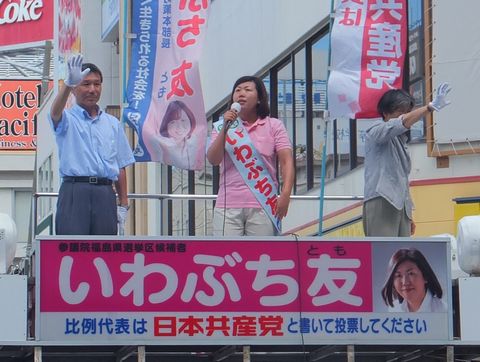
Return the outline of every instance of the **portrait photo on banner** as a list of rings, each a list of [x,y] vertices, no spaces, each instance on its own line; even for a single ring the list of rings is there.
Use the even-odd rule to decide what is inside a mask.
[[[433,242],[398,243],[394,242],[386,242],[381,244],[377,243],[373,251],[373,311],[378,313],[389,312],[447,312],[448,298],[450,293],[448,279],[447,267],[449,267],[446,244]],[[408,306],[416,302],[422,306],[417,309]]]
[[[206,129],[205,124],[199,124],[193,111],[181,100],[174,100],[159,108],[165,110],[158,112],[151,110],[147,115],[143,129],[143,140],[152,161],[156,161],[175,166],[182,169],[198,169],[203,167],[205,155]]]

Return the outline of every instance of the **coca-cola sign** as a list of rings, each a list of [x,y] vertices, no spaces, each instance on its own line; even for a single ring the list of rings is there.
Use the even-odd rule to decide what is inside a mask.
[[[50,0],[0,0],[0,46],[8,46],[35,42],[53,39],[53,17],[54,1]]]

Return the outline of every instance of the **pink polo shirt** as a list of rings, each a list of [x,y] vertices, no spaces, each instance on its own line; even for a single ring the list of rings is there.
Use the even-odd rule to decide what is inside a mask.
[[[277,184],[276,170],[277,152],[283,149],[292,149],[291,143],[284,125],[279,119],[267,117],[256,121],[250,125],[246,122],[243,122],[244,128],[248,131],[251,141],[256,149],[261,155],[266,166],[270,174]],[[220,182],[216,205],[217,208],[261,208],[255,197],[246,184],[230,158],[229,154],[225,154],[225,159],[220,166]],[[215,140],[218,134],[214,128],[211,137],[211,143]]]

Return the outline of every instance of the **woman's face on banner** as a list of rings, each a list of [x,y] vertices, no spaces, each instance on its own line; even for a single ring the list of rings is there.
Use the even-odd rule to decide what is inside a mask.
[[[190,132],[191,128],[191,123],[189,118],[187,114],[182,110],[175,113],[175,118],[170,121],[167,127],[167,130],[169,137],[177,141],[183,140]]]
[[[415,263],[411,261],[405,261],[397,266],[394,276],[394,287],[397,293],[405,299],[409,303],[417,303],[423,301],[426,291],[426,281],[421,271]]]

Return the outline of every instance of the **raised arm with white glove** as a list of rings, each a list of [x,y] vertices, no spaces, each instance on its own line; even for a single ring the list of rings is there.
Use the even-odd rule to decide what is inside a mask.
[[[86,68],[86,69],[82,71],[83,57],[81,54],[78,54],[73,56],[68,60],[67,65],[67,76],[63,83],[69,87],[74,87],[80,84],[86,75],[90,72],[90,68]]]
[[[450,104],[451,102],[446,99],[447,94],[451,91],[452,88],[451,88],[449,84],[445,82],[446,83],[441,83],[438,87],[435,95],[433,99],[429,104],[430,108],[436,111],[440,111],[443,108]]]
[[[445,98],[450,91],[452,89],[448,83],[441,83],[438,87],[436,91],[435,95],[432,101],[427,105],[417,108],[406,114],[402,115],[402,122],[404,126],[409,129],[410,127],[421,119],[427,114],[434,111],[438,111],[452,103]]]
[[[67,75],[64,81],[64,85],[60,89],[51,106],[50,115],[56,129],[58,124],[61,120],[62,114],[66,105],[68,99],[73,88],[79,85],[87,74],[90,72],[90,69],[88,68],[82,71],[83,57],[81,54],[78,54],[73,56],[68,60],[67,65]]]

